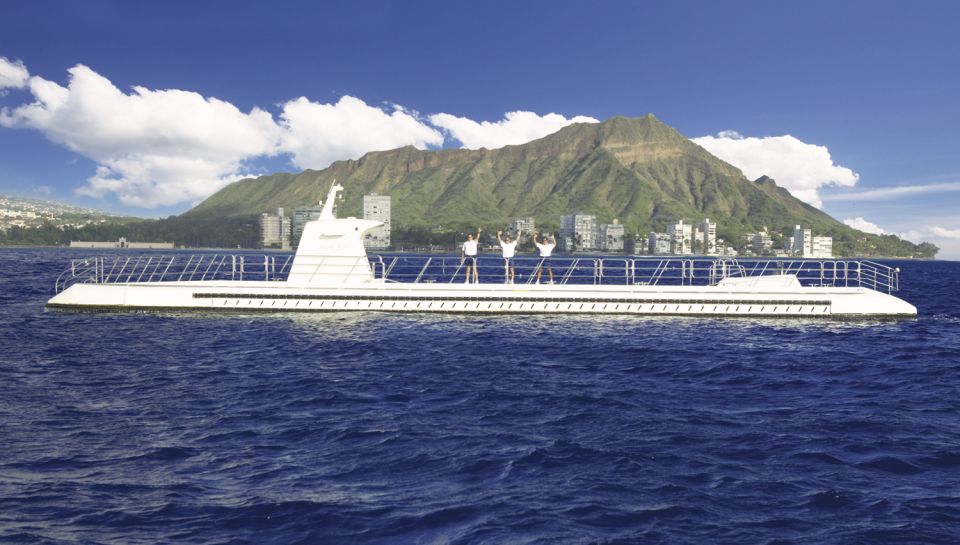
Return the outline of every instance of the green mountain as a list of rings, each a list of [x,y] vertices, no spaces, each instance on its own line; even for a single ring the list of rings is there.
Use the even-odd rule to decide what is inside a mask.
[[[600,223],[619,218],[630,234],[662,230],[679,218],[695,222],[707,217],[717,222],[719,235],[734,243],[742,234],[766,227],[773,232],[789,233],[797,223],[834,238],[837,254],[857,253],[912,256],[924,253],[915,246],[896,237],[868,235],[846,226],[819,210],[798,200],[768,177],[749,181],[740,170],[716,157],[649,114],[641,118],[616,117],[601,123],[574,124],[546,137],[524,144],[495,149],[429,151],[408,147],[367,154],[357,160],[338,161],[322,171],[307,170],[298,174],[283,173],[239,181],[226,187],[180,217],[187,221],[252,218],[260,213],[315,204],[335,179],[345,187],[343,203],[337,203],[340,215],[360,215],[361,195],[375,192],[391,196],[394,230],[441,227],[451,231],[472,229],[481,224],[490,229],[506,226],[513,218],[533,216],[539,225],[556,228],[561,214],[577,211],[596,214]]]
[[[165,219],[64,229],[51,224],[33,229],[14,228],[0,234],[0,244],[53,244],[83,239],[108,240],[123,236],[132,241],[164,240],[187,246],[252,247],[257,243],[259,213],[316,204],[335,179],[345,187],[344,200],[338,204],[338,214],[360,216],[362,195],[374,192],[392,196],[394,241],[453,243],[458,233],[484,226],[490,233],[519,217],[533,216],[541,228],[557,229],[561,214],[577,211],[596,214],[603,224],[619,217],[629,235],[665,230],[667,225],[681,218],[694,223],[708,217],[718,223],[718,235],[736,246],[742,235],[766,227],[776,236],[790,234],[795,224],[810,228],[817,234],[833,236],[835,255],[866,255],[934,257],[937,248],[931,244],[915,245],[892,235],[869,235],[843,225],[821,211],[794,198],[767,176],[751,182],[736,168],[714,156],[651,115],[640,118],[616,117],[601,123],[571,125],[551,135],[529,143],[497,149],[424,151],[409,147],[367,154],[357,160],[338,161],[322,171],[307,170],[298,174],[282,173],[239,181],[228,186],[184,214]]]

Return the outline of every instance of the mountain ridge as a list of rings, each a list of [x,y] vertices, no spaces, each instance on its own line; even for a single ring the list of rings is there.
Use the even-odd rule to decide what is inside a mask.
[[[238,181],[219,191],[180,217],[191,220],[211,220],[215,218],[251,218],[263,212],[315,204],[335,179],[345,187],[343,202],[337,204],[342,215],[359,215],[361,195],[375,192],[392,196],[394,230],[442,228],[461,231],[479,225],[504,226],[516,217],[534,217],[539,225],[555,228],[561,214],[577,211],[596,214],[600,223],[619,218],[630,234],[665,230],[666,225],[682,218],[695,221],[708,217],[718,223],[718,233],[731,241],[741,234],[767,228],[776,233],[787,233],[798,223],[818,234],[833,236],[842,253],[873,237],[844,225],[822,211],[800,201],[766,175],[752,182],[738,168],[717,158],[651,114],[639,118],[614,117],[600,123],[576,123],[532,142],[493,149],[461,149],[423,150],[408,146],[391,150],[369,152],[359,158],[335,162],[323,170],[305,170],[300,173],[282,173]]]

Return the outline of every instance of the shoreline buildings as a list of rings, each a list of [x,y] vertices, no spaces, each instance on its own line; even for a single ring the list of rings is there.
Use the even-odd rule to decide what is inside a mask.
[[[174,249],[175,245],[171,242],[128,242],[125,237],[121,237],[116,241],[77,241],[71,240],[68,247],[75,248],[115,249]]]
[[[620,252],[624,250],[625,233],[624,227],[615,217],[610,224],[598,225],[596,216],[591,214],[573,213],[571,214],[561,215],[559,237],[557,241],[559,250],[565,252],[582,251],[580,250],[593,251],[599,250]]]
[[[262,213],[260,217],[260,242],[261,248],[278,248],[283,250],[287,250],[291,249],[290,239],[291,237],[291,218],[284,215],[284,208],[278,208],[276,216],[266,213]]]
[[[692,253],[692,226],[684,223],[681,218],[677,223],[668,226],[667,231],[670,241],[670,253],[676,255],[687,255]]]
[[[382,226],[369,230],[364,236],[363,243],[366,248],[377,249],[385,249],[391,247],[391,197],[374,193],[362,196],[362,215],[363,219],[378,221],[383,222]]]
[[[773,253],[773,240],[767,231],[766,227],[761,231],[753,234],[750,243],[752,251],[756,255],[769,255]]]
[[[600,246],[602,250],[609,251],[615,251],[619,252],[624,250],[625,229],[623,225],[619,223],[618,219],[614,218],[612,223],[602,225],[600,231]]]
[[[534,217],[527,217],[523,218],[517,218],[512,221],[509,226],[509,233],[513,240],[517,238],[518,233],[522,233],[527,235],[532,236],[536,228],[536,223]]]
[[[650,232],[648,235],[648,239],[647,254],[652,255],[671,255],[671,235],[660,232]]]
[[[699,255],[733,257],[737,255],[736,250],[717,237],[717,224],[706,217],[704,220],[695,226],[680,219],[675,223],[667,226],[667,232],[649,232],[646,238],[646,254],[651,255]]]
[[[597,248],[598,233],[597,229],[596,216],[582,213],[573,213],[560,216],[560,235],[557,241],[560,251],[569,252],[580,250],[592,250]]]
[[[699,234],[695,237],[696,243],[694,249],[695,252],[699,252],[706,255],[718,255],[717,238],[717,224],[706,218],[699,224],[697,232]]]
[[[796,225],[794,230],[793,237],[789,241],[789,248],[785,248],[789,254],[803,258],[830,258],[833,256],[832,245],[832,237],[818,236],[812,236],[812,229],[802,229],[800,225]]]

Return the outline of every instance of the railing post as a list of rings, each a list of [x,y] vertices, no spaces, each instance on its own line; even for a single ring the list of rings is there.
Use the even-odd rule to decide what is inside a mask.
[[[192,265],[193,257],[195,256],[190,256],[187,263],[186,263],[181,271],[180,275],[178,277],[177,282],[182,281],[184,275],[185,275],[188,268],[191,263]]]

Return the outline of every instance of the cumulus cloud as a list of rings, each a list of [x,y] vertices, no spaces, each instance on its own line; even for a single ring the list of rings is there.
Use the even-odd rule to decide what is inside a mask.
[[[485,121],[479,122],[445,113],[434,114],[429,117],[429,122],[442,129],[469,149],[477,149],[481,148],[494,149],[509,145],[522,144],[551,134],[572,123],[597,123],[597,119],[584,116],[577,116],[570,119],[555,113],[551,113],[541,116],[533,112],[525,111],[506,112],[503,120],[492,122]]]
[[[960,229],[950,229],[937,226],[933,226],[931,229],[932,234],[936,237],[941,238],[955,239],[960,240]]]
[[[714,155],[741,169],[747,177],[754,179],[764,175],[770,176],[797,198],[817,207],[823,206],[818,190],[827,185],[851,187],[858,183],[859,175],[850,169],[834,163],[827,147],[806,143],[790,135],[767,137],[743,137],[734,131],[724,131],[714,136],[706,136],[691,139]]]
[[[31,128],[43,132],[47,138],[99,163],[96,173],[78,193],[98,197],[112,191],[125,204],[148,207],[200,200],[241,176],[244,161],[253,157],[277,152],[281,131],[269,113],[257,108],[245,113],[229,103],[182,90],[152,90],[134,86],[132,93],[125,93],[88,67],[78,64],[69,70],[69,85],[65,87],[37,76],[30,77],[28,86],[35,102],[0,112],[0,125],[15,128]]]
[[[902,232],[897,234],[902,238],[915,243],[926,242],[931,242],[937,245],[941,249],[936,256],[940,259],[960,260],[960,228],[931,224],[931,225],[922,226]]]
[[[21,88],[25,87],[29,78],[29,73],[25,65],[20,61],[13,61],[1,56],[0,57],[0,90],[7,88]]]
[[[877,225],[871,222],[866,220],[862,217],[857,217],[855,218],[850,218],[843,220],[844,224],[860,231],[873,234],[880,235],[887,234],[884,230]]]
[[[421,121],[415,113],[394,104],[391,113],[370,105],[357,98],[345,95],[336,104],[324,104],[311,101],[304,97],[286,102],[280,116],[284,134],[282,140],[282,149],[292,154],[293,163],[300,168],[322,169],[337,160],[357,158],[370,151],[387,150],[409,145],[422,149],[443,144],[444,138],[440,132]]]
[[[355,158],[369,151],[391,149],[405,145],[443,145],[443,134],[419,120],[416,114],[394,105],[390,113],[347,95],[334,104],[320,104],[301,98],[283,103],[279,122],[268,112],[256,107],[246,113],[227,102],[184,90],[152,90],[136,86],[128,94],[86,66],[71,67],[67,87],[37,76],[27,78],[26,85],[35,102],[0,111],[0,126],[40,130],[50,140],[99,163],[95,173],[77,193],[98,198],[113,193],[126,205],[151,207],[199,201],[228,184],[249,175],[248,162],[259,157],[289,153],[295,165],[302,168],[324,168],[337,159]]]
[[[372,106],[357,98],[345,95],[334,103],[318,103],[302,97],[281,103],[278,117],[258,107],[245,112],[226,101],[179,89],[158,90],[136,87],[124,92],[103,76],[82,64],[69,69],[67,86],[36,76],[31,76],[22,62],[0,58],[0,88],[26,88],[34,102],[0,110],[0,127],[38,130],[53,142],[97,162],[96,171],[77,192],[94,198],[114,194],[125,204],[144,208],[199,201],[228,184],[250,174],[252,160],[287,153],[296,167],[320,169],[337,160],[359,157],[367,152],[413,145],[420,149],[444,145],[445,132],[468,147],[494,147],[523,143],[546,135],[574,122],[597,122],[592,118],[579,116],[569,119],[557,114],[538,115],[531,112],[510,112],[501,122],[478,122],[442,113],[425,120],[417,113],[398,105]]]

